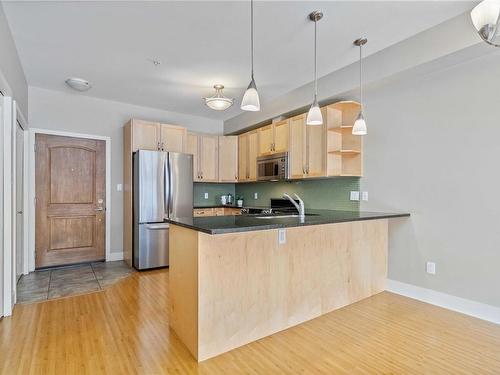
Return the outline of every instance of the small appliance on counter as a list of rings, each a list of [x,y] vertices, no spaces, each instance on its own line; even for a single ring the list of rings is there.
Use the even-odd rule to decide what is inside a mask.
[[[224,205],[232,205],[234,200],[232,194],[228,194],[226,195],[222,195],[220,198],[221,204]]]
[[[193,208],[193,156],[187,154],[168,152],[138,150],[133,156],[133,260],[133,266],[139,270],[169,266],[169,224],[164,222],[164,218],[192,216]]]

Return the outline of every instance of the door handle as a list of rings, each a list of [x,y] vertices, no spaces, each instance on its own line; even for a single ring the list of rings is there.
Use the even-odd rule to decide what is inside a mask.
[[[18,213],[16,214],[23,214],[23,211],[21,210],[16,212]]]
[[[104,211],[104,208],[102,207],[99,207],[95,208],[95,211]]]

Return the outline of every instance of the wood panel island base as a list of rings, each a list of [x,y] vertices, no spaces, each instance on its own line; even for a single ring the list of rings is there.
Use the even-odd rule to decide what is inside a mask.
[[[278,244],[278,229],[250,231],[222,234],[210,234],[173,224],[170,228],[170,275],[171,327],[198,361],[202,361],[373,295],[384,290],[387,270],[388,219],[377,219],[286,228],[286,244]]]

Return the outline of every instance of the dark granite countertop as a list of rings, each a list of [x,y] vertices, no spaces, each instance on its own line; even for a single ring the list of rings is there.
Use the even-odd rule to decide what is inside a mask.
[[[302,223],[298,217],[285,217],[259,218],[260,215],[222,216],[173,218],[165,220],[170,223],[209,234],[218,234],[243,232],[282,228],[315,225],[368,220],[403,217],[411,216],[409,213],[390,213],[332,210],[306,210],[306,217]]]
[[[209,204],[207,205],[197,205],[192,208],[196,209],[200,209],[217,208],[227,207],[230,208],[242,208],[246,206],[240,207],[236,206],[238,205],[228,204],[225,205],[221,204]]]

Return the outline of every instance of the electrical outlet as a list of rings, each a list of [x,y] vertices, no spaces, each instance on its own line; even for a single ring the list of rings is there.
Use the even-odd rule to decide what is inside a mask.
[[[364,191],[363,193],[362,191],[362,200],[364,201],[368,201],[368,192]]]
[[[286,230],[284,229],[279,229],[278,232],[278,243],[281,245],[286,243]]]
[[[209,197],[208,193],[206,193],[208,192],[204,193],[204,199],[208,199]]]
[[[353,201],[359,201],[360,197],[360,195],[359,191],[351,191],[350,194],[350,200]]]
[[[436,264],[437,263],[428,261],[426,264],[426,271],[428,274],[435,275],[436,273]]]
[[[117,184],[116,186],[116,190],[119,192],[120,192],[124,189],[123,188],[122,184]]]
[[[258,198],[258,194],[256,191],[254,194],[254,199],[257,200]]]

